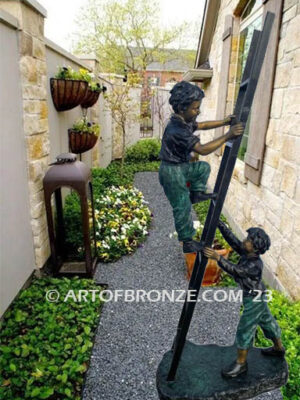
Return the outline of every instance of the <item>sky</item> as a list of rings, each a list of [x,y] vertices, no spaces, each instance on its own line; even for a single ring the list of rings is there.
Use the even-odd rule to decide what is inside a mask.
[[[69,51],[71,50],[71,41],[70,34],[76,31],[76,27],[74,21],[75,17],[79,13],[80,7],[85,5],[88,0],[37,0],[47,11],[48,16],[45,22],[45,36],[60,46]],[[189,22],[192,21],[199,20],[199,28],[197,34],[199,36],[203,11],[205,0],[158,0],[161,8],[161,20],[164,26],[168,26],[175,24],[179,24],[185,20]],[[197,43],[198,37],[197,37],[194,42]]]

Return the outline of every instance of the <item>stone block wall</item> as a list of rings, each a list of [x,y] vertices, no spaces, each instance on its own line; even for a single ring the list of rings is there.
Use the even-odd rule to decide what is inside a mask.
[[[278,52],[270,118],[266,139],[266,145],[263,163],[262,178],[259,187],[244,177],[245,163],[238,159],[236,165],[225,204],[225,211],[236,232],[241,234],[251,226],[259,226],[264,228],[271,237],[272,244],[270,249],[263,257],[265,264],[265,278],[273,287],[286,292],[294,299],[300,299],[300,265],[298,260],[300,241],[300,207],[299,203],[300,195],[299,165],[300,143],[299,133],[300,113],[300,70],[299,66],[300,52],[300,0],[284,0],[281,31]],[[201,107],[201,120],[208,120],[215,119],[216,101],[218,93],[218,87],[223,83],[219,81],[219,69],[221,64],[222,48],[222,35],[226,15],[232,14],[239,2],[235,0],[223,0],[221,4],[216,28],[209,57],[210,63],[213,68],[213,77],[211,81],[204,83],[203,87],[206,96]],[[238,31],[234,30],[233,35],[227,99],[227,113],[233,113],[233,104],[234,81],[238,39]],[[212,153],[206,159],[212,167],[212,171],[209,183],[213,186],[220,163],[221,158]],[[213,139],[214,132],[201,132],[202,142]]]
[[[38,9],[31,6],[30,2],[11,1],[13,2],[0,1],[0,7],[17,18],[20,26],[19,37],[19,65],[22,93],[23,115],[23,123],[24,135],[27,157],[28,178],[30,207],[31,213],[31,223],[35,252],[35,263],[37,268],[41,267],[50,254],[50,250],[47,231],[47,227],[44,203],[44,196],[42,188],[42,179],[47,169],[50,147],[48,123],[47,88],[46,73],[47,69],[45,55],[44,30],[44,18],[46,14],[42,7]]]

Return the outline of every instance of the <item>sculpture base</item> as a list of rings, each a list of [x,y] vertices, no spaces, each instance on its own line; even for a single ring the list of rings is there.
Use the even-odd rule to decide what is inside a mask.
[[[248,372],[235,378],[227,379],[223,378],[221,374],[221,369],[226,367],[236,359],[237,350],[235,346],[199,345],[186,341],[175,379],[176,380],[168,382],[167,378],[172,358],[172,350],[165,353],[157,371],[157,388],[160,400],[226,400],[224,399],[237,400],[250,399],[264,392],[276,389],[286,384],[288,377],[288,367],[284,358],[263,356],[259,348],[254,348],[250,349],[247,360],[248,364]]]

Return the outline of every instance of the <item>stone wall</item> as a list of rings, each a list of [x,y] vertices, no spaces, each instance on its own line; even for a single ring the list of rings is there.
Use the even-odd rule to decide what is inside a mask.
[[[272,243],[270,250],[262,257],[265,263],[265,278],[273,287],[286,292],[294,299],[300,299],[300,265],[298,260],[300,241],[300,209],[299,205],[300,189],[299,177],[300,149],[299,127],[300,119],[299,113],[300,83],[300,0],[285,0],[282,18],[282,24],[277,59],[276,72],[270,117],[266,140],[266,144],[261,182],[259,186],[255,185],[244,177],[245,163],[238,159],[225,204],[225,211],[236,232],[241,234],[251,226],[261,226],[269,233]],[[209,59],[213,70],[213,77],[211,81],[203,84],[205,95],[201,108],[201,120],[210,120],[216,118],[216,101],[218,93],[218,87],[222,84],[219,80],[222,50],[222,36],[226,14],[232,14],[239,1],[235,0],[223,0],[221,4],[216,28],[212,43]],[[227,113],[233,113],[233,104],[234,81],[238,39],[238,31],[235,24],[230,65],[227,102]],[[209,183],[213,186],[220,163],[220,157],[212,154],[206,158],[211,165],[212,171]],[[205,132],[200,134],[204,142],[213,139],[214,132]]]

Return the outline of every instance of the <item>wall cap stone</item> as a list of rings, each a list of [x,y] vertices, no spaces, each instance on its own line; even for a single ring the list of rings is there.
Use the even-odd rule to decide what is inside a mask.
[[[88,65],[84,63],[78,58],[71,53],[61,47],[49,39],[45,37],[45,43],[46,47],[61,55],[62,55],[75,63],[79,65],[78,66],[82,67],[88,70],[88,71],[92,71],[92,70]]]
[[[1,9],[0,10],[0,22],[2,22],[10,27],[14,28],[15,29],[20,29],[20,25],[17,19],[9,13]]]
[[[24,3],[38,12],[45,18],[47,17],[47,11],[38,1],[34,0],[20,0]]]
[[[84,60],[95,61],[99,63],[99,59],[95,54],[91,53],[92,54],[88,54],[78,55],[78,57],[80,60]]]

